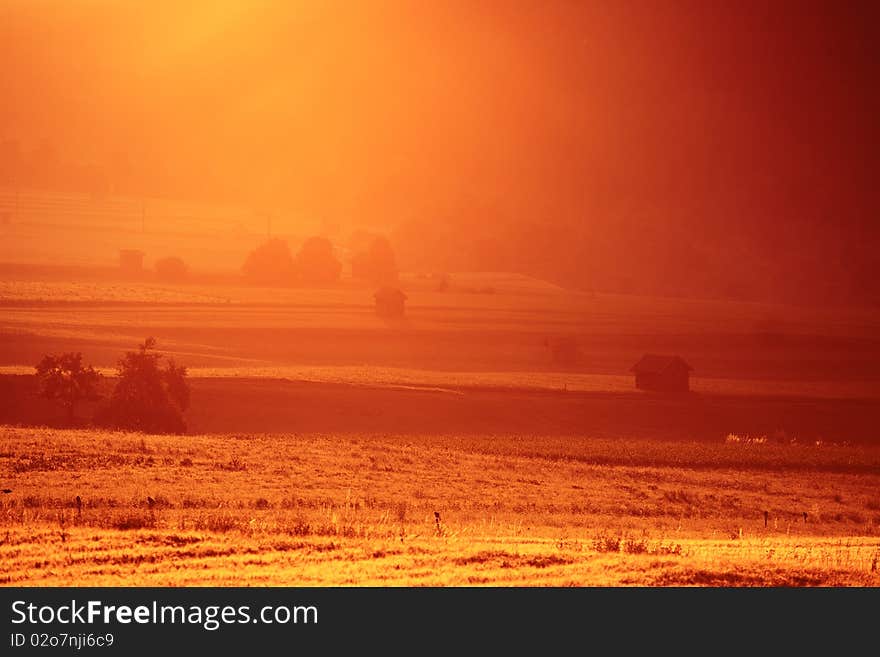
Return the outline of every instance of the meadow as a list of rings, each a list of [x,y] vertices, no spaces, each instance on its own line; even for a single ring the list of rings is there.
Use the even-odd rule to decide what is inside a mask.
[[[0,138],[0,587],[135,586],[880,587],[880,236],[877,195],[876,62],[868,32],[880,24],[857,3],[716,3],[514,2],[502,3],[244,3],[19,2],[1,3]],[[710,611],[728,625],[716,642],[769,628],[810,639],[827,620],[825,611],[790,622],[748,604]],[[542,646],[569,624],[582,648],[595,646],[599,616],[581,607],[541,631]],[[523,605],[495,630],[479,611],[470,620],[494,637],[520,637],[517,618],[538,619]],[[672,604],[663,629],[679,645],[700,621]],[[428,612],[421,640],[468,628],[450,604],[452,624]],[[617,643],[649,630],[624,606],[614,612]],[[385,644],[400,641],[400,619],[388,612],[370,631]],[[871,631],[849,618],[834,638]]]
[[[514,585],[876,586],[880,536],[880,452],[875,427],[880,384],[879,313],[865,308],[817,308],[575,292],[514,274],[451,273],[442,291],[431,273],[405,273],[400,281],[408,296],[406,317],[393,321],[375,315],[371,288],[347,277],[328,288],[256,288],[226,277],[197,276],[187,284],[158,283],[149,272],[128,280],[112,269],[53,270],[8,265],[0,282],[0,489],[0,580],[7,586],[82,585]],[[184,437],[117,433],[89,427],[93,405],[77,409],[81,429],[45,428],[64,425],[63,409],[38,396],[32,367],[44,354],[79,350],[106,375],[103,391],[110,392],[116,359],[151,335],[162,352],[189,368],[192,396]],[[647,352],[680,353],[695,369],[687,396],[635,391],[629,366]],[[579,357],[573,362],[554,362],[546,341],[565,336],[576,339]]]
[[[880,584],[880,452],[877,448],[774,444],[729,440],[710,445],[559,437],[553,440],[514,436],[267,435],[263,434],[169,436],[7,427],[0,429],[0,481],[5,490],[0,518],[0,577],[6,586],[74,585],[664,585],[818,585],[873,586]]]
[[[880,313],[870,308],[810,308],[742,302],[660,298],[568,291],[522,275],[451,273],[447,290],[438,291],[432,274],[406,274],[400,281],[408,296],[406,317],[394,321],[375,315],[371,287],[345,277],[338,285],[322,288],[260,288],[227,282],[160,284],[146,272],[140,280],[119,280],[119,272],[100,270],[92,280],[81,272],[76,280],[51,278],[51,270],[5,269],[0,284],[0,367],[31,366],[46,352],[80,349],[95,366],[112,367],[122,351],[153,335],[165,351],[192,368],[238,376],[288,376],[271,372],[311,369],[306,378],[363,382],[365,376],[395,383],[468,385],[481,376],[480,384],[513,387],[529,386],[619,390],[632,364],[646,352],[679,353],[694,367],[695,390],[762,394],[776,390],[832,396],[877,396],[880,385]],[[574,364],[553,362],[545,341],[568,336],[578,343],[579,359]]]

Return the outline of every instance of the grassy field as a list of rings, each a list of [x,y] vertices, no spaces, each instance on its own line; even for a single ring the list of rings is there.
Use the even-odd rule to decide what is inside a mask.
[[[730,441],[710,444],[515,436],[229,435],[161,436],[156,435],[0,428],[0,481],[5,489],[0,520],[0,577],[5,585],[548,585],[817,585],[880,586],[880,453],[879,449],[780,445]]]
[[[0,495],[0,578],[6,586],[81,585],[608,585],[877,586],[880,549],[880,452],[875,425],[880,386],[880,314],[876,309],[787,307],[748,303],[652,298],[567,291],[527,277],[505,274],[452,274],[444,292],[430,275],[412,273],[401,280],[408,297],[406,318],[391,321],[375,315],[371,289],[347,279],[327,289],[245,287],[232,277],[161,286],[146,273],[141,280],[122,280],[109,269],[75,276],[6,265],[0,284],[0,488],[12,491]],[[175,437],[27,427],[64,424],[63,409],[38,397],[32,367],[45,354],[76,350],[110,376],[119,356],[151,335],[158,338],[160,350],[190,368],[189,435]],[[635,391],[628,368],[646,352],[679,353],[695,368],[690,395],[664,395]],[[573,336],[580,352],[574,362],[554,362],[546,340]],[[95,406],[83,404],[77,414],[86,427]]]
[[[432,279],[410,274],[401,282],[409,297],[406,318],[393,322],[375,315],[371,288],[345,281],[331,288],[257,288],[228,284],[161,285],[148,281],[79,280],[39,280],[34,272],[17,276],[12,269],[0,283],[0,367],[30,367],[46,353],[76,350],[96,366],[113,367],[121,352],[153,335],[163,350],[207,376],[215,373],[357,383],[556,388],[619,391],[625,384],[631,365],[646,352],[681,354],[695,369],[695,389],[702,392],[757,394],[789,394],[831,397],[876,397],[880,392],[880,313],[876,309],[848,308],[810,309],[751,303],[656,298],[571,292],[522,276],[499,274],[452,274],[449,290],[438,292]],[[546,339],[570,335],[578,344],[579,356],[574,363],[553,362]]]

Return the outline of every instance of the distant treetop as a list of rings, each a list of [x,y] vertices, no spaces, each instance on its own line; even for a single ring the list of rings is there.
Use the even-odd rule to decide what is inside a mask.
[[[326,237],[313,236],[306,240],[297,254],[293,264],[298,279],[303,282],[314,284],[323,284],[335,282],[339,279],[343,266],[335,256],[332,243]]]
[[[242,267],[242,271],[247,281],[257,284],[276,285],[290,284],[294,274],[294,262],[287,242],[279,238],[271,238],[259,246],[250,253]]]

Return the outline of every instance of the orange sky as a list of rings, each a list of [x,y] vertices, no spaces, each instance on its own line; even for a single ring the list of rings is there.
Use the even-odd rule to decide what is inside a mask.
[[[874,22],[860,3],[772,2],[705,3],[695,0],[546,1],[350,2],[201,1],[7,0],[0,7],[0,140],[16,139],[25,153],[49,143],[58,160],[97,163],[121,191],[141,189],[149,194],[237,200],[335,219],[361,218],[366,224],[391,225],[416,215],[447,216],[472,206],[512,220],[571,221],[625,214],[713,228],[736,217],[760,226],[770,220],[788,226],[834,221],[857,227],[869,225],[878,205],[873,181],[878,149]],[[792,239],[785,229],[775,240]]]
[[[48,138],[67,155],[106,159],[118,150],[191,176],[197,186],[242,177],[247,191],[295,185],[312,177],[354,195],[373,188],[378,176],[393,186],[402,179],[431,187],[464,188],[475,176],[505,195],[523,181],[551,178],[562,188],[582,185],[583,174],[608,175],[624,170],[647,177],[661,175],[668,163],[684,178],[687,158],[714,156],[716,167],[742,166],[747,144],[798,159],[837,155],[861,141],[870,107],[862,107],[866,79],[852,64],[866,65],[850,32],[859,25],[839,10],[810,13],[807,3],[779,4],[770,12],[748,7],[709,10],[697,2],[445,2],[427,10],[413,2],[144,2],[9,0],[3,4],[3,137],[31,142]],[[831,127],[843,144],[810,133]]]

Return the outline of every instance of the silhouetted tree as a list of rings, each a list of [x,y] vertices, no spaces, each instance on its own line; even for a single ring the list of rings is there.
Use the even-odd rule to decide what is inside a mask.
[[[287,242],[278,238],[272,238],[258,247],[249,254],[242,268],[244,276],[251,282],[261,284],[285,284],[290,282],[294,273],[294,262]]]
[[[355,253],[352,259],[352,276],[356,278],[362,278],[378,285],[389,285],[395,283],[398,278],[398,272],[395,254],[389,242],[385,237],[378,236],[373,238],[366,249]]]
[[[188,278],[189,270],[187,266],[181,258],[177,257],[168,257],[158,260],[155,264],[155,269],[157,277],[164,282],[180,282],[184,281]]]
[[[85,367],[82,363],[82,353],[67,352],[60,355],[45,355],[36,366],[36,374],[40,387],[40,395],[48,399],[60,401],[67,411],[68,424],[73,424],[75,419],[75,410],[77,403],[83,400],[95,400],[99,398],[97,388],[102,376],[90,365]]]
[[[305,242],[296,256],[294,263],[294,268],[298,277],[303,281],[309,283],[330,283],[338,280],[341,272],[342,266],[334,253],[332,243],[325,237],[310,237]]]
[[[127,352],[117,364],[118,381],[107,406],[99,415],[98,422],[103,425],[115,428],[142,431],[152,433],[184,433],[187,428],[182,414],[189,406],[190,396],[185,367],[176,365],[170,358],[163,369],[160,365],[163,355],[154,351],[156,344],[155,338],[150,337],[137,350]]]

